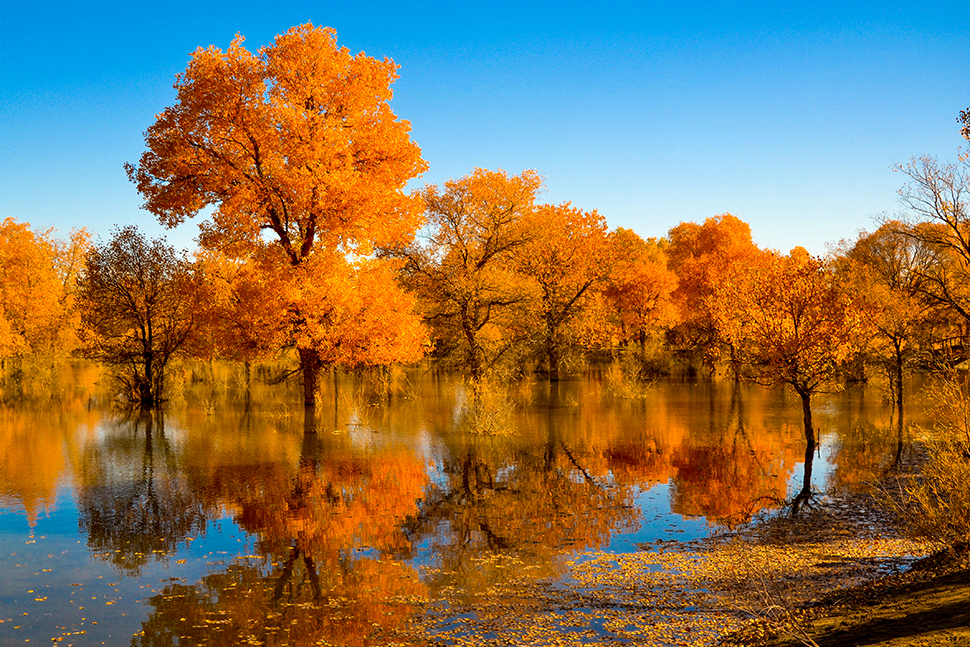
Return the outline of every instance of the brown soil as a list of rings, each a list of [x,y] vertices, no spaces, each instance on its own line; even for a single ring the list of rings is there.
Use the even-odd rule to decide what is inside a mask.
[[[970,646],[970,570],[967,559],[942,559],[938,556],[929,558],[904,574],[887,577],[872,583],[839,592],[824,599],[814,610],[818,617],[804,621],[802,627],[808,637],[821,647],[866,646],[892,647],[913,646]],[[774,647],[807,644],[796,636],[788,635],[756,643]]]

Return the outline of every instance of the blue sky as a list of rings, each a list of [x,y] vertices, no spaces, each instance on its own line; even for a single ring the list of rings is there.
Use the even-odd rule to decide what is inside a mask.
[[[630,227],[643,236],[662,236],[676,224],[730,212],[749,223],[757,244],[785,251],[798,244],[819,255],[828,244],[873,227],[873,218],[900,210],[895,194],[903,180],[891,167],[922,153],[954,160],[962,143],[955,117],[970,105],[970,8],[963,2],[822,4],[760,3],[484,3],[174,2],[151,5],[133,2],[63,3],[6,1],[0,11],[0,215],[65,232],[79,225],[107,238],[113,225],[135,223],[153,235],[165,232],[139,207],[141,200],[123,172],[124,162],[136,162],[143,148],[143,133],[174,98],[173,81],[195,48],[212,44],[225,48],[238,31],[253,51],[290,27],[306,22],[336,28],[340,45],[378,57],[390,57],[401,66],[392,108],[407,121],[431,168],[414,186],[460,177],[477,167],[517,172],[533,167],[547,178],[543,200],[599,210],[611,227]],[[191,247],[196,224],[166,234],[176,246]]]

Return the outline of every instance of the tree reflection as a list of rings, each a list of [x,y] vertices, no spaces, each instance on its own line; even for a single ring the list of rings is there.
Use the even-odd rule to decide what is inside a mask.
[[[65,467],[64,445],[66,433],[55,421],[46,420],[41,416],[14,409],[0,408],[0,496],[6,505],[8,501],[18,503],[23,508],[29,525],[34,528],[38,518],[53,509],[56,499],[57,483]]]
[[[77,489],[79,528],[87,535],[89,548],[109,561],[122,572],[130,576],[137,575],[149,560],[167,558],[187,538],[204,532],[208,515],[203,503],[188,488],[184,476],[178,468],[173,450],[166,436],[163,418],[159,412],[148,412],[136,420],[119,424],[117,429],[123,432],[88,448],[82,457],[81,481]]]
[[[236,565],[209,575],[196,585],[171,584],[147,601],[154,610],[143,624],[141,634],[132,638],[132,645],[158,647],[172,645],[232,645],[247,644],[295,646],[329,644],[352,646],[422,644],[410,638],[409,621],[418,606],[424,602],[425,591],[410,568],[401,564],[362,557],[348,572],[352,577],[329,583],[320,582],[318,587],[306,584],[312,576],[304,570],[306,562],[294,560],[281,591],[278,565],[264,566]]]
[[[257,546],[262,556],[252,565],[236,565],[208,576],[194,586],[171,585],[149,602],[155,608],[135,644],[152,645],[184,644],[186,635],[192,644],[316,644],[368,645],[385,643],[388,636],[404,636],[415,606],[426,602],[426,589],[415,570],[394,558],[411,554],[411,544],[402,529],[407,518],[415,514],[427,480],[423,463],[406,447],[359,448],[343,436],[318,434],[313,410],[307,408],[299,460],[295,468],[285,463],[268,461],[242,470],[235,466],[221,466],[197,476],[196,488],[210,505],[231,509],[237,524],[258,538]]]
[[[722,420],[715,409],[714,393],[710,393],[708,430],[695,429],[673,453],[672,463],[677,471],[671,505],[672,511],[689,516],[703,516],[709,520],[732,525],[746,522],[759,510],[780,505],[786,495],[788,478],[794,467],[794,461],[780,434],[770,432],[764,423],[764,416],[747,415],[741,386],[735,383],[726,417]]]
[[[633,507],[632,488],[619,486],[610,477],[598,447],[573,446],[561,432],[562,420],[547,414],[542,441],[521,428],[522,435],[500,437],[454,433],[445,440],[446,449],[437,468],[441,475],[429,488],[418,517],[409,524],[408,534],[415,539],[425,537],[430,541],[436,562],[427,577],[432,589],[457,583],[470,593],[527,571],[538,576],[554,574],[560,566],[555,559],[561,554],[603,546],[614,532],[634,526],[640,512]]]

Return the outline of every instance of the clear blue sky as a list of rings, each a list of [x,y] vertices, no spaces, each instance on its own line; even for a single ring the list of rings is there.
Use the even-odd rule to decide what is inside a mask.
[[[392,108],[407,121],[431,168],[414,186],[464,176],[476,166],[515,172],[534,167],[546,177],[545,201],[600,210],[611,227],[630,227],[643,236],[661,236],[678,223],[730,212],[751,224],[756,244],[786,251],[799,244],[820,255],[829,243],[873,227],[873,217],[899,210],[896,194],[903,180],[890,166],[924,153],[952,161],[963,141],[955,120],[959,111],[970,107],[970,4],[958,2],[805,3],[549,3],[211,2],[34,2],[4,2],[0,14],[0,215],[63,231],[81,225],[106,238],[114,224],[135,223],[153,235],[163,231],[144,210],[121,166],[137,160],[143,148],[143,132],[174,99],[173,80],[195,48],[212,44],[225,49],[238,31],[253,51],[293,25],[307,22],[336,28],[340,45],[378,57],[390,57],[401,66]],[[168,236],[179,247],[192,246],[195,223]]]

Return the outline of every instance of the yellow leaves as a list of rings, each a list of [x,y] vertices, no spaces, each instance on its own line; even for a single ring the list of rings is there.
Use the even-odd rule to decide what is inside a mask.
[[[77,323],[74,305],[76,282],[88,243],[88,236],[84,230],[74,230],[66,241],[56,239],[52,230],[35,233],[28,223],[20,223],[8,217],[0,225],[0,358],[36,353],[49,357],[63,354],[72,350],[76,342],[74,331]]]
[[[796,390],[813,392],[832,378],[840,365],[858,352],[869,335],[862,303],[853,297],[835,272],[821,261],[797,247],[790,256],[782,256],[773,252],[761,252],[758,262],[733,270],[731,279],[715,289],[707,302],[721,333],[751,366],[763,377],[774,382],[791,384]]]

